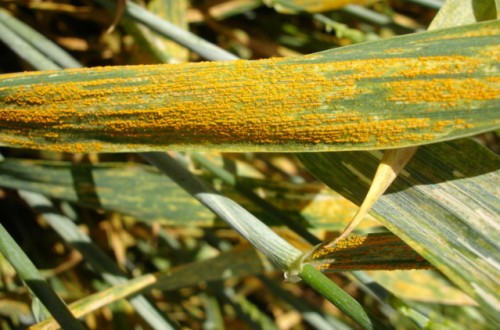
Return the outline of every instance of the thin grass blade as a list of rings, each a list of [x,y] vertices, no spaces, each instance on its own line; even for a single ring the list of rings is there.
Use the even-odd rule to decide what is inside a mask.
[[[125,7],[125,15],[176,42],[196,52],[206,59],[209,60],[232,60],[237,58],[236,56],[181,28],[161,18],[138,5],[128,0]],[[109,9],[113,10],[116,8],[116,4],[112,1],[108,0],[96,0],[94,1]]]
[[[339,287],[330,279],[310,264],[304,264],[302,271],[299,275],[301,279],[313,288],[314,290],[333,303],[343,312],[354,320],[365,329],[386,329],[387,327],[377,321],[377,319],[367,313],[359,303],[351,298],[346,292]]]
[[[72,312],[76,317],[82,317],[96,310],[120,299],[126,298],[154,287],[166,291],[174,290],[185,287],[194,286],[206,281],[223,280],[232,277],[261,274],[264,270],[261,258],[256,254],[255,250],[246,245],[242,245],[217,257],[186,265],[170,271],[147,274],[125,281],[110,288],[86,297],[69,305]],[[57,323],[52,319],[48,319],[30,328],[33,330],[50,330],[57,329]]]
[[[14,17],[9,15],[7,11],[0,9],[0,21],[19,36],[28,42],[36,49],[48,57],[48,59],[54,62],[58,65],[64,68],[80,68],[83,66],[64,50],[53,42],[26,24]],[[36,62],[29,61],[31,63],[36,64]],[[11,44],[6,42],[6,46]],[[47,71],[47,68],[43,69]]]
[[[49,59],[44,55],[34,49],[32,45],[20,36],[3,22],[3,20],[0,20],[0,29],[3,33],[0,33],[0,39],[21,58],[31,64],[35,69],[42,70],[56,70],[60,68],[58,65]]]
[[[224,220],[229,225],[245,238],[269,259],[275,265],[286,271],[295,272],[296,263],[300,258],[302,253],[278,235],[253,215],[247,211],[241,206],[232,200],[216,192],[208,185],[190,173],[187,169],[183,167],[174,159],[165,153],[143,153],[142,156],[150,163],[154,165],[205,206]]]
[[[25,190],[39,193],[51,198],[70,202],[87,207],[115,211],[134,216],[139,221],[150,224],[157,222],[167,225],[184,226],[222,226],[224,223],[168,178],[150,166],[141,164],[122,163],[76,164],[67,162],[7,158],[0,163],[0,187]],[[238,189],[242,186],[245,193],[251,193],[254,199],[258,197],[252,191],[259,189],[265,192],[266,198],[259,201],[262,205],[256,206],[253,200],[242,198],[240,193],[228,187],[222,187],[222,193],[238,202],[267,224],[277,226],[282,225],[282,218],[289,218],[289,222],[313,228],[327,228],[333,230],[341,229],[356,212],[357,207],[343,197],[319,184],[297,184],[238,176],[237,181]],[[278,209],[281,214],[280,218],[270,213]],[[373,220],[367,224],[375,224]],[[319,240],[311,243],[318,244]]]
[[[18,274],[41,302],[54,317],[61,327],[67,329],[84,330],[83,325],[77,320],[74,317],[68,309],[65,303],[54,291],[39,272],[31,261],[6,230],[0,223],[0,251],[16,270]]]
[[[233,201],[216,193],[208,186],[193,175],[165,153],[143,153],[143,157],[162,171],[183,188],[230,225],[244,237],[273,263],[285,271],[285,277],[292,281],[302,278],[315,289],[324,290],[320,293],[331,302],[337,306],[357,323],[370,330],[378,321],[369,316],[359,304],[339,287],[310,265],[302,265],[301,261],[302,253],[275,233],[247,211]]]
[[[120,284],[127,281],[127,277],[120,269],[116,263],[94,244],[88,236],[80,231],[77,225],[68,218],[62,215],[55,209],[50,201],[45,197],[39,194],[20,190],[19,194],[34,210],[42,213],[48,224],[66,241],[72,245],[83,255],[85,260],[103,277],[105,281],[113,285]],[[160,313],[154,305],[143,296],[138,295],[130,298],[130,303],[143,318],[147,322],[154,328],[169,329],[176,329],[173,321],[169,320],[167,316]]]
[[[352,328],[340,320],[333,317],[315,306],[309,304],[281,287],[280,285],[264,276],[259,276],[259,278],[265,285],[272,295],[277,297],[288,305],[292,306],[296,310],[300,312],[305,321],[311,325],[314,329],[323,330],[337,329],[340,330],[350,330]]]

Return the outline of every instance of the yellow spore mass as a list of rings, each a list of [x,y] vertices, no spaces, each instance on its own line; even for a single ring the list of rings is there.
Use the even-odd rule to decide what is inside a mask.
[[[371,235],[367,236],[352,236],[342,239],[335,246],[320,245],[306,261],[318,269],[325,271],[336,271],[357,270],[361,269],[368,270],[385,269],[383,270],[402,269],[425,269],[431,267],[425,260],[425,259],[412,250],[408,245],[402,244],[400,239],[393,235]]]
[[[443,139],[452,132],[477,127],[467,115],[441,118],[442,112],[462,114],[499,99],[499,79],[494,73],[475,78],[476,73],[485,69],[484,59],[462,55],[437,55],[404,57],[400,46],[385,51],[387,58],[349,59],[350,50],[341,50],[342,60],[330,60],[321,53],[309,56],[251,61],[211,62],[188,64],[114,67],[4,75],[0,79],[0,144],[21,147],[31,147],[64,151],[112,151],[174,149],[215,149],[229,151],[318,151],[391,148]]]

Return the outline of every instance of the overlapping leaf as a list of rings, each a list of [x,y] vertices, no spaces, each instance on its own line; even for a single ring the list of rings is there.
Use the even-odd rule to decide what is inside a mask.
[[[0,187],[33,191],[54,198],[77,203],[83,206],[121,212],[135,217],[140,221],[150,222],[158,221],[164,224],[182,226],[194,225],[203,226],[223,225],[215,215],[206,209],[169,179],[149,166],[137,164],[123,163],[74,164],[68,162],[52,161],[34,161],[8,158],[0,163]],[[260,189],[266,192],[266,200],[294,220],[308,227],[339,229],[352,217],[356,210],[354,205],[341,196],[325,189],[321,185],[307,184],[289,184],[277,181],[239,178],[240,184],[252,189]],[[278,224],[264,210],[230,189],[223,189],[224,194],[236,200],[269,224]]]
[[[421,147],[415,156],[384,196],[374,205],[372,214],[416,251],[423,256],[478,302],[492,317],[498,317],[497,309],[499,305],[498,296],[500,285],[498,278],[500,260],[498,256],[500,233],[498,227],[500,210],[498,200],[500,193],[498,188],[500,163],[500,158],[472,140],[459,140],[451,142],[443,143]],[[340,153],[300,153],[300,158],[313,174],[331,187],[356,203],[360,203],[381,156],[381,152],[344,152]]]

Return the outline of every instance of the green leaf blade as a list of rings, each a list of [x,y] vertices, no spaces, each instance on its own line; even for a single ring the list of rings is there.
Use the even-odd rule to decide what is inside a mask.
[[[430,262],[480,304],[490,316],[497,317],[498,299],[494,293],[499,292],[500,284],[495,276],[499,271],[498,252],[500,239],[498,229],[498,215],[500,211],[498,204],[499,191],[495,184],[499,179],[500,160],[497,156],[471,140],[458,140],[451,142],[431,145],[422,147],[388,191],[374,206],[372,214],[416,251]],[[357,203],[361,201],[367,189],[369,181],[359,180],[363,177],[370,177],[378,164],[380,153],[345,153],[301,154],[300,158],[315,175],[335,190]]]
[[[17,243],[6,230],[2,224],[0,224],[0,252],[13,266],[18,274],[34,294],[53,316],[58,321],[60,326],[69,329],[84,329],[83,325],[73,316],[67,307],[66,303],[58,296],[54,290],[40,273],[33,263],[28,257]]]
[[[445,30],[417,34],[353,46],[301,57],[255,61],[214,62],[176,65],[115,67],[9,75],[0,78],[0,145],[77,152],[104,152],[170,150],[272,151],[332,151],[393,148],[425,144],[472,135],[499,127],[498,109],[500,104],[497,53],[500,22],[493,21]]]
[[[140,164],[122,163],[77,164],[59,161],[47,161],[6,158],[0,164],[0,187],[24,190],[40,193],[48,197],[79,204],[81,206],[121,212],[132,216],[145,223],[159,222],[166,225],[219,227],[224,223],[168,178],[149,166]],[[253,190],[262,188],[266,193],[266,201],[278,208],[294,221],[313,228],[334,227],[339,229],[356,213],[356,206],[338,194],[330,191],[319,184],[294,184],[271,180],[245,178],[240,176],[238,183]],[[231,188],[224,188],[223,194],[235,200],[269,225],[279,225],[274,218],[263,208],[256,205]],[[337,214],[333,219],[330,214]]]

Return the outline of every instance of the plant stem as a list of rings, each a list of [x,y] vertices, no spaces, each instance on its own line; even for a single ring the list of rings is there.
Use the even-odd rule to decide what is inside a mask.
[[[386,329],[387,327],[375,318],[368,314],[359,303],[355,300],[321,272],[309,264],[305,264],[302,269],[299,275],[300,278],[325,298],[330,301],[353,320],[365,329]]]

